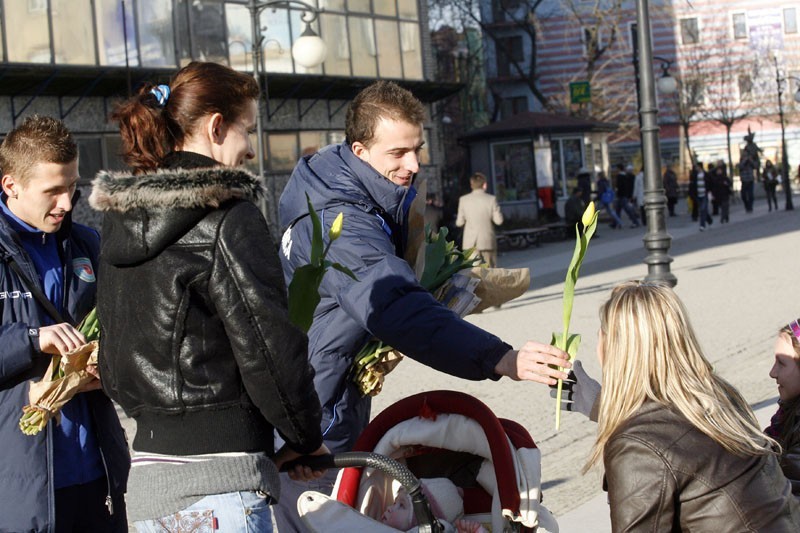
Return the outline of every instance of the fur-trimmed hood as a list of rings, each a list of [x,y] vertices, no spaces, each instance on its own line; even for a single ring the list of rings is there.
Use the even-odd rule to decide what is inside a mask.
[[[244,170],[218,166],[188,169],[181,168],[166,170],[140,175],[125,173],[100,172],[94,180],[89,203],[96,210],[104,212],[102,235],[102,259],[118,266],[134,264],[151,259],[176,242],[195,226],[211,211],[230,201],[255,201],[263,192],[262,185],[256,176]]]
[[[128,173],[101,171],[93,181],[93,187],[89,202],[91,207],[99,211],[114,211],[123,212],[141,209],[149,210],[170,209],[192,209],[206,207],[216,208],[223,202],[233,199],[248,199],[254,202],[262,192],[262,185],[256,176],[243,170],[219,166],[210,168],[163,170],[154,173],[139,175],[132,175]]]

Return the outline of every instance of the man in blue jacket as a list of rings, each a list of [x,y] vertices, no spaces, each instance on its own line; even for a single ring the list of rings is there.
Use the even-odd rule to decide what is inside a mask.
[[[567,375],[547,365],[568,367],[567,354],[553,346],[530,341],[518,351],[493,335],[465,321],[434,299],[418,282],[412,268],[403,258],[406,239],[408,208],[416,193],[411,183],[419,168],[418,154],[423,145],[424,107],[410,92],[391,82],[379,81],[364,89],[352,102],[346,116],[346,141],[300,159],[280,199],[280,223],[283,230],[281,258],[288,285],[295,269],[310,262],[311,223],[307,213],[306,193],[327,230],[339,212],[345,213],[342,234],[329,251],[328,259],[352,269],[358,281],[333,270],[325,275],[320,290],[321,299],[309,332],[309,359],[316,372],[315,385],[323,408],[322,427],[327,447],[334,453],[349,450],[370,419],[370,397],[362,397],[347,375],[355,356],[372,335],[412,358],[442,372],[469,380],[498,379],[502,376],[551,384]],[[292,482],[285,481],[280,508],[275,510],[280,532],[292,530],[285,521],[295,505]],[[331,491],[330,479],[317,481],[315,489]]]
[[[0,531],[71,532],[102,531],[127,532],[124,492],[130,460],[126,441],[113,405],[101,390],[97,378],[62,408],[60,424],[53,420],[37,436],[24,435],[17,424],[24,405],[28,404],[29,382],[41,380],[53,354],[64,354],[84,344],[84,339],[74,326],[94,307],[99,236],[93,229],[70,222],[70,212],[78,178],[77,145],[66,127],[54,118],[33,116],[11,131],[0,146],[0,167],[2,174],[0,201],[0,388],[0,440],[3,444],[0,462]],[[50,313],[36,298],[37,288],[55,309]]]

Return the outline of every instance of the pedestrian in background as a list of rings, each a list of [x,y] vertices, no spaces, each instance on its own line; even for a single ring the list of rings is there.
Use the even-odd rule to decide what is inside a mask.
[[[713,221],[708,211],[708,192],[705,171],[702,162],[697,162],[693,170],[690,175],[690,185],[689,183],[690,194],[698,207],[698,216],[700,224],[700,231],[704,231],[707,225],[711,225]]]
[[[581,232],[583,228],[582,217],[587,204],[583,201],[583,190],[579,187],[575,187],[569,199],[565,202],[564,209],[564,219],[570,233],[577,224]]]
[[[773,204],[776,211],[778,210],[778,205],[776,191],[779,180],[778,170],[769,159],[766,160],[762,175],[763,183],[770,213],[773,209]]]
[[[586,468],[603,461],[613,531],[705,531],[724,532],[757,531],[794,532],[800,523],[800,505],[791,492],[791,485],[779,466],[777,442],[763,434],[749,405],[734,387],[716,374],[701,349],[685,308],[672,289],[660,284],[633,281],[617,285],[600,311],[597,355],[602,367],[602,389],[599,402],[597,438]]]
[[[614,190],[609,180],[606,176],[604,172],[601,171],[598,176],[597,185],[597,198],[602,207],[603,207],[611,218],[613,222],[609,225],[614,229],[622,229],[622,222],[614,208],[614,203],[615,197]]]
[[[592,192],[591,175],[591,171],[585,167],[581,167],[578,172],[576,179],[577,183],[577,187],[581,189],[582,193],[582,198],[584,202],[588,202],[592,200]]]
[[[616,186],[616,202],[617,200],[616,212],[618,219],[624,210],[631,222],[631,227],[640,227],[639,217],[633,204],[635,175],[633,173],[633,169],[632,165],[625,166],[621,163],[617,165]]]
[[[60,410],[60,421],[54,418],[36,435],[24,435],[18,426],[23,406],[29,404],[30,382],[42,379],[54,355],[63,355],[82,346],[86,340],[74,326],[95,307],[100,245],[97,231],[70,221],[79,174],[78,146],[64,124],[52,117],[32,116],[8,133],[0,147],[2,190],[0,197],[0,347],[0,417],[0,440],[3,450],[0,456],[0,532],[77,532],[95,531],[124,533],[128,530],[124,497],[130,463],[128,447],[114,406],[95,378]]]
[[[746,213],[752,213],[754,200],[754,182],[756,178],[757,167],[753,160],[748,157],[744,157],[739,164],[739,169],[741,184],[741,196],[745,209]]]
[[[729,223],[730,200],[732,183],[723,164],[718,163],[714,168],[711,189],[711,193],[714,199],[717,203],[719,207],[720,223]]]
[[[487,183],[485,175],[481,173],[475,173],[470,178],[471,192],[462,196],[459,200],[456,223],[457,227],[463,227],[462,249],[476,248],[484,263],[491,267],[496,267],[497,253],[496,239],[494,226],[503,224],[503,216],[495,197],[487,192]]]
[[[775,439],[782,447],[780,463],[784,473],[791,482],[793,494],[800,498],[800,322],[794,320],[779,331],[774,350],[774,363],[768,375],[775,380],[778,387],[778,409],[765,431],[767,435]]]
[[[279,465],[300,455],[328,453],[322,442],[320,406],[307,357],[307,336],[289,321],[286,289],[275,245],[264,218],[254,202],[263,191],[259,178],[239,167],[254,155],[250,137],[255,133],[258,86],[252,77],[219,64],[192,62],[178,72],[167,85],[143,84],[135,96],[119,104],[111,117],[120,124],[124,158],[134,173],[101,174],[95,179],[90,204],[105,214],[98,310],[103,336],[99,360],[106,390],[137,424],[128,498],[129,513],[139,532],[193,530],[234,532],[272,532],[271,506],[280,495]],[[275,454],[273,428],[287,444]],[[293,471],[295,475],[317,477],[323,472]]]
[[[670,218],[675,216],[675,209],[679,196],[679,187],[676,174],[670,165],[667,165],[663,178],[663,186],[665,191],[665,195],[667,199],[667,205]]]
[[[716,171],[719,166],[712,163],[707,164],[706,177],[706,184],[709,195],[710,213],[712,217],[719,215],[720,207],[719,201],[716,195],[717,183],[718,175]]]

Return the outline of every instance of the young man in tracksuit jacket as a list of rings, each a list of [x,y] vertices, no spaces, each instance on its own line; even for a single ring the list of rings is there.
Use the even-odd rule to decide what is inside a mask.
[[[312,224],[308,212],[306,193],[322,221],[324,236],[339,212],[345,213],[342,234],[330,248],[326,259],[351,268],[358,281],[332,270],[324,276],[320,290],[320,298],[309,333],[309,359],[315,371],[314,384],[322,406],[322,427],[326,444],[333,453],[350,450],[370,418],[370,397],[362,397],[348,375],[355,356],[372,335],[408,356],[445,373],[470,380],[498,379],[502,376],[550,384],[567,375],[547,365],[568,366],[566,353],[551,346],[530,341],[517,351],[502,340],[464,320],[440,303],[418,283],[412,268],[403,258],[407,234],[407,210],[416,193],[411,181],[419,169],[418,155],[423,143],[424,107],[410,92],[393,83],[381,81],[368,86],[351,102],[346,121],[346,141],[300,159],[281,197],[279,209],[283,232],[281,258],[288,285],[296,269],[310,262]],[[280,532],[303,529],[291,515],[294,484],[284,477],[282,488],[284,495],[275,513]],[[312,488],[329,492],[333,486],[324,479],[315,481]],[[328,482],[335,472],[329,471]]]
[[[70,222],[70,213],[78,176],[77,146],[65,126],[54,118],[33,116],[9,133],[0,148],[2,176],[0,199],[0,407],[0,442],[4,443],[0,459],[0,531],[70,532],[87,531],[127,532],[124,494],[130,459],[124,435],[113,405],[95,379],[62,408],[59,425],[52,419],[41,433],[31,436],[23,434],[18,425],[23,406],[29,403],[29,384],[42,378],[53,356],[80,347],[85,339],[74,327],[95,305],[96,273],[100,237],[93,229]],[[36,299],[29,284],[34,284],[54,306],[64,322],[55,320]],[[27,282],[11,267],[14,262]]]

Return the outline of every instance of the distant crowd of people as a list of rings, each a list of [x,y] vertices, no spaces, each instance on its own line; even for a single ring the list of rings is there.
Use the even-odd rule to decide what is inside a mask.
[[[632,164],[619,163],[615,167],[613,181],[602,171],[598,172],[594,192],[591,183],[591,172],[583,167],[576,176],[577,184],[564,206],[564,220],[569,225],[577,224],[588,201],[593,200],[597,203],[597,209],[605,212],[610,220],[610,227],[620,230],[623,226],[623,216],[628,219],[629,227],[636,228],[646,223],[644,207],[644,171],[635,172]],[[689,174],[688,190],[684,191],[672,166],[668,164],[663,175],[663,187],[667,202],[668,216],[676,216],[676,206],[681,198],[686,197],[688,211],[694,221],[699,221],[701,231],[709,227],[718,215],[721,224],[730,222],[730,205],[734,197],[733,179],[725,162],[721,161],[704,164],[697,160]],[[763,168],[753,165],[750,159],[744,157],[739,165],[741,187],[740,195],[747,214],[753,211],[755,182],[762,182],[770,212],[778,210],[777,189],[781,179],[778,167],[769,160],[765,161]]]

